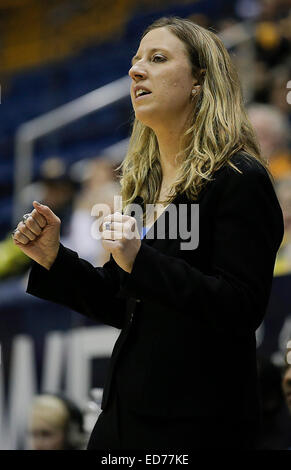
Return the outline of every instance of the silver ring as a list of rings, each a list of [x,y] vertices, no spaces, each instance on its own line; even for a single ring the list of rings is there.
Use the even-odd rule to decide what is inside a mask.
[[[12,231],[12,235],[13,237],[18,229],[17,228]]]
[[[22,218],[22,221],[25,225],[25,221],[30,217],[30,214],[24,214]]]
[[[111,223],[109,222],[108,222],[103,225],[105,225],[105,229],[108,230],[110,230]]]

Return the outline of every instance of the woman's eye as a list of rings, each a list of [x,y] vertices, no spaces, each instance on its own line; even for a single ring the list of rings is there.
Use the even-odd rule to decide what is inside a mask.
[[[158,55],[154,56],[152,60],[155,61],[161,62],[166,60],[163,56],[159,56]]]

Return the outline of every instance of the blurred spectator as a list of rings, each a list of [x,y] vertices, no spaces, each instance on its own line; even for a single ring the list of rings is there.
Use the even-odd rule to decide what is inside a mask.
[[[22,196],[29,213],[33,209],[32,200],[37,200],[49,206],[62,220],[61,229],[61,237],[68,235],[72,211],[73,201],[79,188],[79,183],[71,177],[62,159],[58,157],[52,157],[45,160],[42,165],[40,171],[40,179],[23,189]],[[11,233],[8,233],[5,239],[0,242],[0,279],[4,279],[21,274],[27,270],[30,265],[31,261],[28,257],[23,254],[19,248],[15,246],[11,238]]]
[[[275,179],[277,179],[283,176],[288,172],[291,171],[291,152],[289,146],[289,140],[290,126],[288,120],[284,114],[273,106],[260,103],[253,103],[247,108],[249,117],[257,135],[263,157],[269,161],[269,168]]]
[[[258,443],[258,450],[278,450],[286,449],[289,445],[289,438],[288,429],[289,421],[284,408],[284,400],[281,387],[281,372],[279,368],[273,364],[267,359],[259,356],[257,361],[258,367],[259,389],[261,401],[261,417],[262,423],[260,437]]]
[[[270,99],[270,104],[274,106],[288,117],[290,126],[291,120],[291,107],[287,100],[287,95],[290,90],[290,87],[288,90],[287,85],[288,81],[291,80],[291,65],[288,67],[283,65],[272,70],[272,80],[269,97]],[[291,21],[290,23],[290,30],[291,28]]]
[[[280,18],[286,16],[286,15],[290,9],[290,0],[260,0],[260,12],[259,16],[260,20],[275,20]]]
[[[290,30],[291,24],[291,9],[290,0],[286,0],[286,3],[288,3],[288,9],[286,9],[286,14],[281,17],[278,21],[278,26],[281,36],[285,38],[290,42],[291,40],[291,28]],[[289,60],[290,62],[290,58],[289,56]]]
[[[120,195],[120,185],[117,180],[115,172],[115,166],[108,157],[102,156],[88,162],[85,168],[83,177],[82,188],[75,200],[71,219],[69,232],[68,236],[61,240],[68,247],[77,252],[81,258],[84,258],[96,266],[101,266],[109,259],[110,255],[104,249],[102,245],[101,239],[94,238],[92,234],[92,226],[95,220],[91,214],[92,208],[97,204],[102,204],[107,206],[107,211],[102,214],[96,214],[100,222],[98,223],[99,227],[104,217],[110,213],[114,212],[114,197]]]
[[[22,196],[27,206],[32,210],[32,201],[37,200],[42,203],[49,206],[56,215],[61,218],[62,222],[61,229],[61,236],[68,234],[70,220],[71,218],[74,199],[79,190],[80,183],[77,178],[72,177],[68,166],[66,165],[65,160],[56,156],[45,159],[40,168],[40,175],[38,180],[25,188],[23,192]]]
[[[83,415],[77,406],[69,400],[61,396],[50,394],[44,394],[36,397],[33,403],[29,419],[29,448],[32,450],[73,450],[82,449],[86,446],[85,440],[85,436],[83,428]]]
[[[275,188],[282,209],[284,222],[284,236],[279,250],[277,254],[276,262],[274,270],[274,275],[283,275],[291,273],[291,171],[283,177],[277,180]]]
[[[258,60],[263,62],[270,67],[273,67],[285,61],[288,57],[290,53],[290,45],[288,39],[281,34],[281,30],[278,24],[274,21],[260,21],[256,24],[255,31],[255,44],[256,56]]]

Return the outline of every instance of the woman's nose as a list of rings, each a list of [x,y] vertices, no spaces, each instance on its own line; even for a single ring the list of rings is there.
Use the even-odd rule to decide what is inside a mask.
[[[130,69],[128,73],[130,77],[134,80],[142,79],[146,77],[146,71],[142,67],[135,64]]]

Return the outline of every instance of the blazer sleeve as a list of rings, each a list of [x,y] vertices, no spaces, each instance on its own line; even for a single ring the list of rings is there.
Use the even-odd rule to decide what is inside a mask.
[[[251,167],[246,167],[241,174],[229,167],[215,183],[219,185],[219,191],[215,191],[215,197],[220,194],[214,215],[213,242],[209,249],[211,253],[211,270],[206,273],[202,272],[191,265],[191,255],[189,251],[189,261],[162,253],[146,243],[142,244],[135,259],[131,273],[124,276],[122,287],[125,293],[146,300],[154,301],[169,309],[169,313],[174,310],[182,315],[193,315],[216,328],[237,329],[241,333],[256,329],[262,321],[267,305],[270,293],[276,254],[282,240],[284,230],[282,212],[271,181],[265,169],[257,163]]]
[[[34,261],[29,276],[27,288],[26,292],[43,299],[66,306],[92,319],[120,329],[124,326],[126,310],[126,298],[119,297],[120,281],[120,277],[118,268],[111,255],[110,260],[105,263],[103,267],[94,267],[88,262],[78,257],[77,253],[67,248],[61,244],[56,259],[49,271]]]

